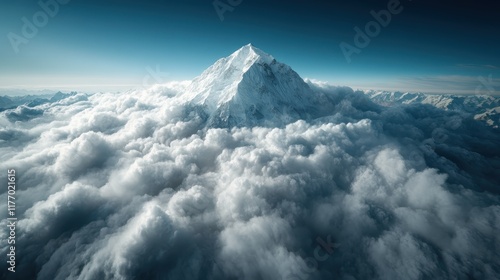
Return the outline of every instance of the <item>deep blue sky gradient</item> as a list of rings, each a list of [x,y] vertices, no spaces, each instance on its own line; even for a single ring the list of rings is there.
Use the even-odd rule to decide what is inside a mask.
[[[15,53],[8,38],[10,31],[21,36],[22,16],[30,19],[41,9],[37,1],[5,0],[0,3],[0,87],[60,88],[82,90],[124,89],[142,84],[150,69],[158,69],[169,74],[162,76],[161,81],[192,79],[218,59],[227,55],[250,42],[295,69],[301,76],[353,87],[433,92],[470,93],[480,84],[478,77],[491,78],[491,85],[497,92],[500,75],[500,22],[496,1],[417,1],[401,0],[403,11],[393,17],[391,23],[380,32],[360,54],[353,54],[351,63],[347,62],[339,46],[341,42],[353,43],[355,26],[363,28],[372,18],[369,11],[386,9],[388,1],[256,1],[244,0],[230,12],[224,13],[224,21],[220,20],[211,1],[179,1],[73,0],[61,6],[59,11],[28,43],[19,45],[19,53]]]

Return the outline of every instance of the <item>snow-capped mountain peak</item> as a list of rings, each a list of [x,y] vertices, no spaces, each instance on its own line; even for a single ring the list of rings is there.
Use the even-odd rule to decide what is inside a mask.
[[[239,49],[232,54],[228,57],[228,61],[231,65],[237,69],[241,69],[241,71],[246,72],[254,63],[271,64],[275,60],[272,56],[255,47],[251,44],[248,44]]]
[[[217,125],[225,126],[229,125],[254,124],[260,119],[273,121],[277,119],[286,118],[311,105],[313,94],[310,88],[299,75],[288,66],[277,61],[270,55],[248,43],[229,56],[218,60],[198,77],[193,80],[182,96],[183,100],[195,106],[202,106],[207,113]]]

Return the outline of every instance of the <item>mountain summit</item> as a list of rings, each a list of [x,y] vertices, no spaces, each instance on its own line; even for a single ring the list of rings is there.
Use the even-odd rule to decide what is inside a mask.
[[[280,123],[287,122],[292,119],[304,118],[311,111],[315,95],[307,83],[294,71],[288,66],[277,61],[270,55],[248,43],[244,46],[229,56],[219,60],[207,69],[199,76],[193,80],[183,95],[184,99],[195,106],[201,106],[209,116],[211,126],[230,126],[251,125],[265,122]]]

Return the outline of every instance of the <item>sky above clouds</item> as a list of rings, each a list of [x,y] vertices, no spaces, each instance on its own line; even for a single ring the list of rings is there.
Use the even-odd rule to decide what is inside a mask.
[[[500,73],[500,40],[498,30],[499,22],[494,1],[471,1],[467,3],[452,1],[401,1],[402,12],[393,15],[390,23],[379,32],[361,52],[352,55],[350,64],[345,58],[339,44],[344,42],[354,45],[355,27],[363,29],[373,18],[369,11],[387,9],[388,1],[286,1],[244,1],[224,13],[222,22],[211,1],[94,1],[72,0],[65,4],[27,42],[18,45],[19,53],[15,51],[7,34],[22,35],[23,16],[33,23],[33,16],[43,9],[34,1],[7,1],[0,3],[0,32],[3,38],[0,42],[0,87],[48,88],[91,91],[127,89],[134,86],[178,80],[192,79],[218,59],[226,56],[246,43],[252,43],[290,66],[302,76],[352,87],[416,91],[456,93],[473,93],[478,86],[488,86],[498,92]],[[156,78],[149,79],[151,72],[158,74]]]

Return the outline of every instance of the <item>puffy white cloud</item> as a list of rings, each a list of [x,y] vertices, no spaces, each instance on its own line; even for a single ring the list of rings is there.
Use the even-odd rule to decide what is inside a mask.
[[[500,246],[498,240],[500,220],[499,192],[500,140],[498,133],[456,113],[443,111],[424,105],[382,108],[372,103],[360,92],[323,85],[314,89],[326,100],[332,101],[331,114],[320,119],[294,121],[283,127],[206,128],[204,113],[182,103],[177,94],[187,83],[173,83],[141,91],[74,96],[27,110],[22,108],[1,113],[0,171],[16,167],[18,182],[17,193],[19,225],[17,250],[19,265],[16,275],[23,278],[56,279],[134,279],[138,278],[199,279],[321,279],[334,277],[344,279],[385,279],[458,278],[494,279],[500,277]],[[6,254],[6,231],[1,231],[1,254]],[[6,191],[1,191],[1,207],[6,208]]]

